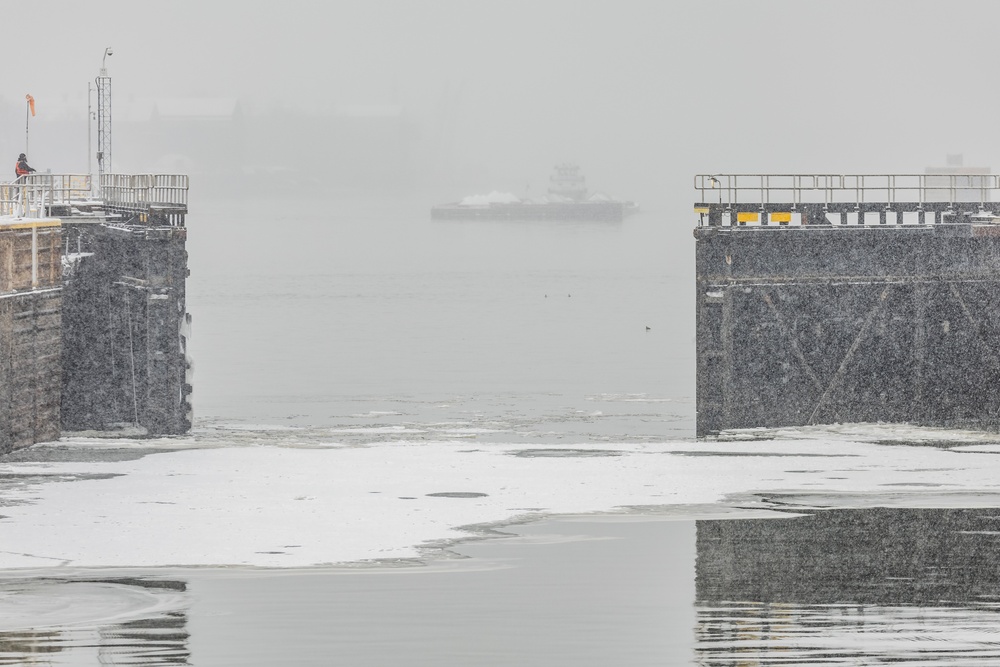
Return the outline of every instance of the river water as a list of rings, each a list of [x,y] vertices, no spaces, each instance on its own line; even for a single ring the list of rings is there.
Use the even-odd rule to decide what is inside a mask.
[[[196,428],[191,437],[151,444],[109,445],[75,437],[0,461],[0,553],[18,564],[0,573],[0,664],[77,665],[720,665],[996,664],[1000,650],[995,562],[1000,534],[1000,491],[990,482],[996,442],[963,448],[974,434],[920,434],[888,427],[866,437],[829,433],[793,451],[780,449],[788,434],[755,434],[751,444],[725,443],[719,452],[694,441],[693,221],[652,209],[619,223],[432,222],[422,200],[305,200],[289,199],[193,201],[189,224]],[[150,540],[105,500],[123,491],[143,506],[132,519],[180,523],[176,512],[196,510],[207,484],[239,484],[233,461],[283,461],[272,454],[292,451],[332,484],[347,484],[333,469],[372,451],[400,452],[417,447],[450,451],[432,465],[455,466],[460,459],[500,450],[515,475],[525,461],[546,465],[555,495],[569,493],[562,481],[602,468],[624,488],[656,484],[624,465],[627,459],[674,467],[675,504],[658,506],[653,491],[614,515],[554,516],[525,492],[526,513],[423,548],[418,556],[294,567],[258,566],[308,547],[306,532],[248,556],[228,558],[208,535],[194,535],[173,568],[118,561],[116,553],[144,553],[128,540]],[[393,501],[434,513],[433,502],[474,503],[500,497],[503,479],[468,476],[466,485],[393,492]],[[107,530],[104,548],[62,557],[34,537],[53,529],[82,542],[80,529]],[[200,486],[141,497],[122,482],[152,471]],[[706,502],[695,491],[715,483],[712,470],[725,471],[742,496]],[[359,470],[366,494],[380,493],[396,455]],[[88,502],[72,490],[85,488],[102,515],[88,526],[59,516]],[[235,493],[220,504],[221,524],[248,520]],[[19,512],[36,511],[37,526],[18,522]],[[586,477],[591,494],[614,493]],[[191,460],[218,467],[194,475]],[[413,480],[435,471],[412,467]]]
[[[854,510],[831,511],[814,517],[689,521],[675,517],[563,518],[517,527],[505,539],[461,545],[448,560],[412,567],[267,570],[83,570],[43,576],[12,572],[0,588],[0,628],[18,628],[0,633],[0,664],[80,665],[387,665],[392,664],[565,665],[992,665],[1000,658],[996,558],[1000,512],[981,510]]]
[[[601,411],[603,399],[644,398],[671,403],[669,433],[684,437],[692,432],[694,371],[693,246],[689,225],[651,209],[621,223],[559,222],[431,221],[428,201],[405,199],[331,202],[207,202],[189,219],[190,309],[194,316],[198,415],[322,425],[359,412],[403,412],[417,421],[433,421],[439,403],[461,404],[460,410],[485,416],[518,415],[528,418]],[[665,428],[631,420],[610,430],[623,436],[641,429],[661,437]]]

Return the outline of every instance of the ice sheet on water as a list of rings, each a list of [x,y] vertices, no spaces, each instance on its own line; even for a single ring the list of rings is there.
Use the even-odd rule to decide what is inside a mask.
[[[238,430],[259,432],[284,431],[296,431],[303,430],[304,427],[292,425],[268,425],[225,423],[211,427],[222,430]]]
[[[185,607],[188,603],[181,584],[169,586],[154,582],[111,580],[69,580],[57,578],[14,578],[0,582],[0,632],[15,628],[29,627],[39,629],[87,624],[119,623],[155,615]]]
[[[39,456],[48,447],[75,448],[96,454],[66,459],[0,461],[0,479],[43,468],[47,475],[63,475],[67,483],[51,483],[42,475],[34,482],[0,486],[0,568],[55,566],[243,565],[285,567],[416,558],[445,543],[471,536],[462,526],[500,524],[545,515],[697,509],[696,514],[793,505],[842,506],[1000,506],[1000,458],[991,453],[1000,446],[997,436],[968,431],[881,425],[847,425],[723,434],[718,440],[528,442],[512,437],[505,441],[480,440],[470,449],[470,437],[429,439],[412,428],[377,429],[384,438],[344,445],[329,428],[201,428],[187,437],[117,443],[156,454],[143,457],[102,456],[89,440],[70,440],[33,449]],[[457,491],[474,495],[457,499],[432,495]]]
[[[328,433],[339,434],[392,434],[396,435],[411,434],[419,434],[424,432],[420,429],[412,428],[400,425],[368,425],[366,426],[331,428],[327,429]]]
[[[656,397],[643,393],[604,393],[589,397],[588,400],[595,401],[624,402],[651,403],[663,403],[672,402],[674,399],[663,397]]]

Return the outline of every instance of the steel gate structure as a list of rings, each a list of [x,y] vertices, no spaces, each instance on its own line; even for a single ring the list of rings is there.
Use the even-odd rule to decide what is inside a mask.
[[[716,175],[696,177],[698,225],[695,230],[697,286],[697,433],[701,437],[729,429],[853,422],[905,422],[929,425],[996,426],[1000,421],[1000,222],[990,198],[1000,187],[994,175]]]

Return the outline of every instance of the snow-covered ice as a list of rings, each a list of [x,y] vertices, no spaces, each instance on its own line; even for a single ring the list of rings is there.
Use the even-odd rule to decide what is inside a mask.
[[[337,443],[337,432],[201,428],[187,438],[103,441],[102,447],[131,448],[150,454],[124,461],[98,455],[85,462],[0,462],[0,568],[202,566],[296,567],[423,557],[432,549],[475,534],[467,527],[532,519],[546,515],[656,510],[701,517],[743,508],[767,509],[765,498],[804,497],[822,505],[917,506],[1000,506],[1000,444],[994,434],[899,427],[846,426],[733,434],[725,441],[681,441],[658,443],[528,445],[451,441],[391,441],[359,446]],[[41,448],[94,449],[97,440],[66,438]]]

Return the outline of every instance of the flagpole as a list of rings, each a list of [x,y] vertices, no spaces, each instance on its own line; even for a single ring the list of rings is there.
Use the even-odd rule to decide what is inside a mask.
[[[25,141],[25,155],[28,155],[29,151],[29,118],[35,114],[35,107],[33,95],[27,94],[25,95],[26,103],[26,117],[25,132],[26,136]]]

